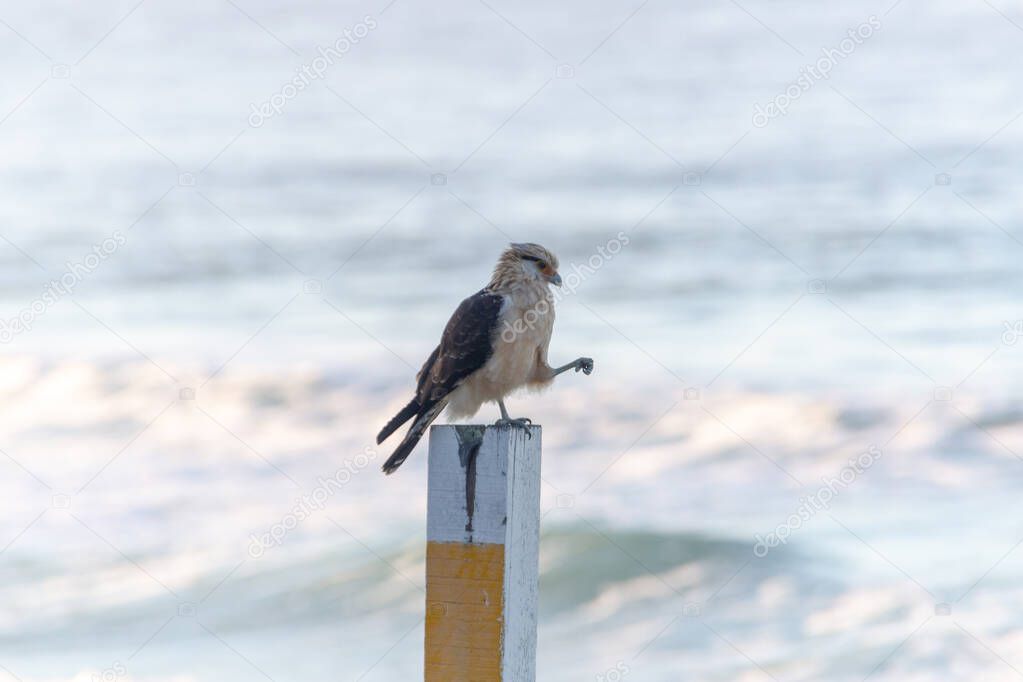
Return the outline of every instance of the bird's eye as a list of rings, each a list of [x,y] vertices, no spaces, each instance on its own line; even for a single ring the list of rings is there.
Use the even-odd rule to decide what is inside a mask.
[[[537,267],[541,270],[545,270],[547,267],[547,263],[544,261],[541,260],[537,261]]]

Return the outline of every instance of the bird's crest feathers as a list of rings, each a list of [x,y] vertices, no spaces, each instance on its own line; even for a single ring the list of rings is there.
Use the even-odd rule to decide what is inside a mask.
[[[552,272],[556,272],[559,266],[558,257],[541,245],[534,243],[512,243],[501,255],[496,265],[488,288],[493,291],[506,291],[526,278],[527,266],[531,268],[535,264],[540,264],[542,270],[544,265]]]

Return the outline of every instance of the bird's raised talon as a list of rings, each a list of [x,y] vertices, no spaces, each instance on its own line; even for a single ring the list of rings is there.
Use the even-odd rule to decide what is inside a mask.
[[[582,370],[584,374],[589,375],[591,374],[594,368],[594,361],[590,358],[582,358],[577,361],[575,372]]]

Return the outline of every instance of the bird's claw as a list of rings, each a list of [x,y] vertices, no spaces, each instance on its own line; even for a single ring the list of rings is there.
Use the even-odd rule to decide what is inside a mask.
[[[531,438],[532,436],[530,429],[532,422],[529,418],[502,418],[495,421],[495,426],[501,427],[506,426],[521,428],[525,430],[527,437]]]
[[[594,366],[594,361],[590,358],[581,358],[576,361],[575,371],[579,373],[580,369],[585,375],[589,375],[593,372]]]

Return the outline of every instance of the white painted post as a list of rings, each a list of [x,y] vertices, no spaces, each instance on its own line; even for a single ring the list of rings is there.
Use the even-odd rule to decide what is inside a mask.
[[[540,504],[541,427],[533,425],[528,428],[448,425],[432,427],[429,441],[427,578],[425,656],[425,682],[535,682]]]

